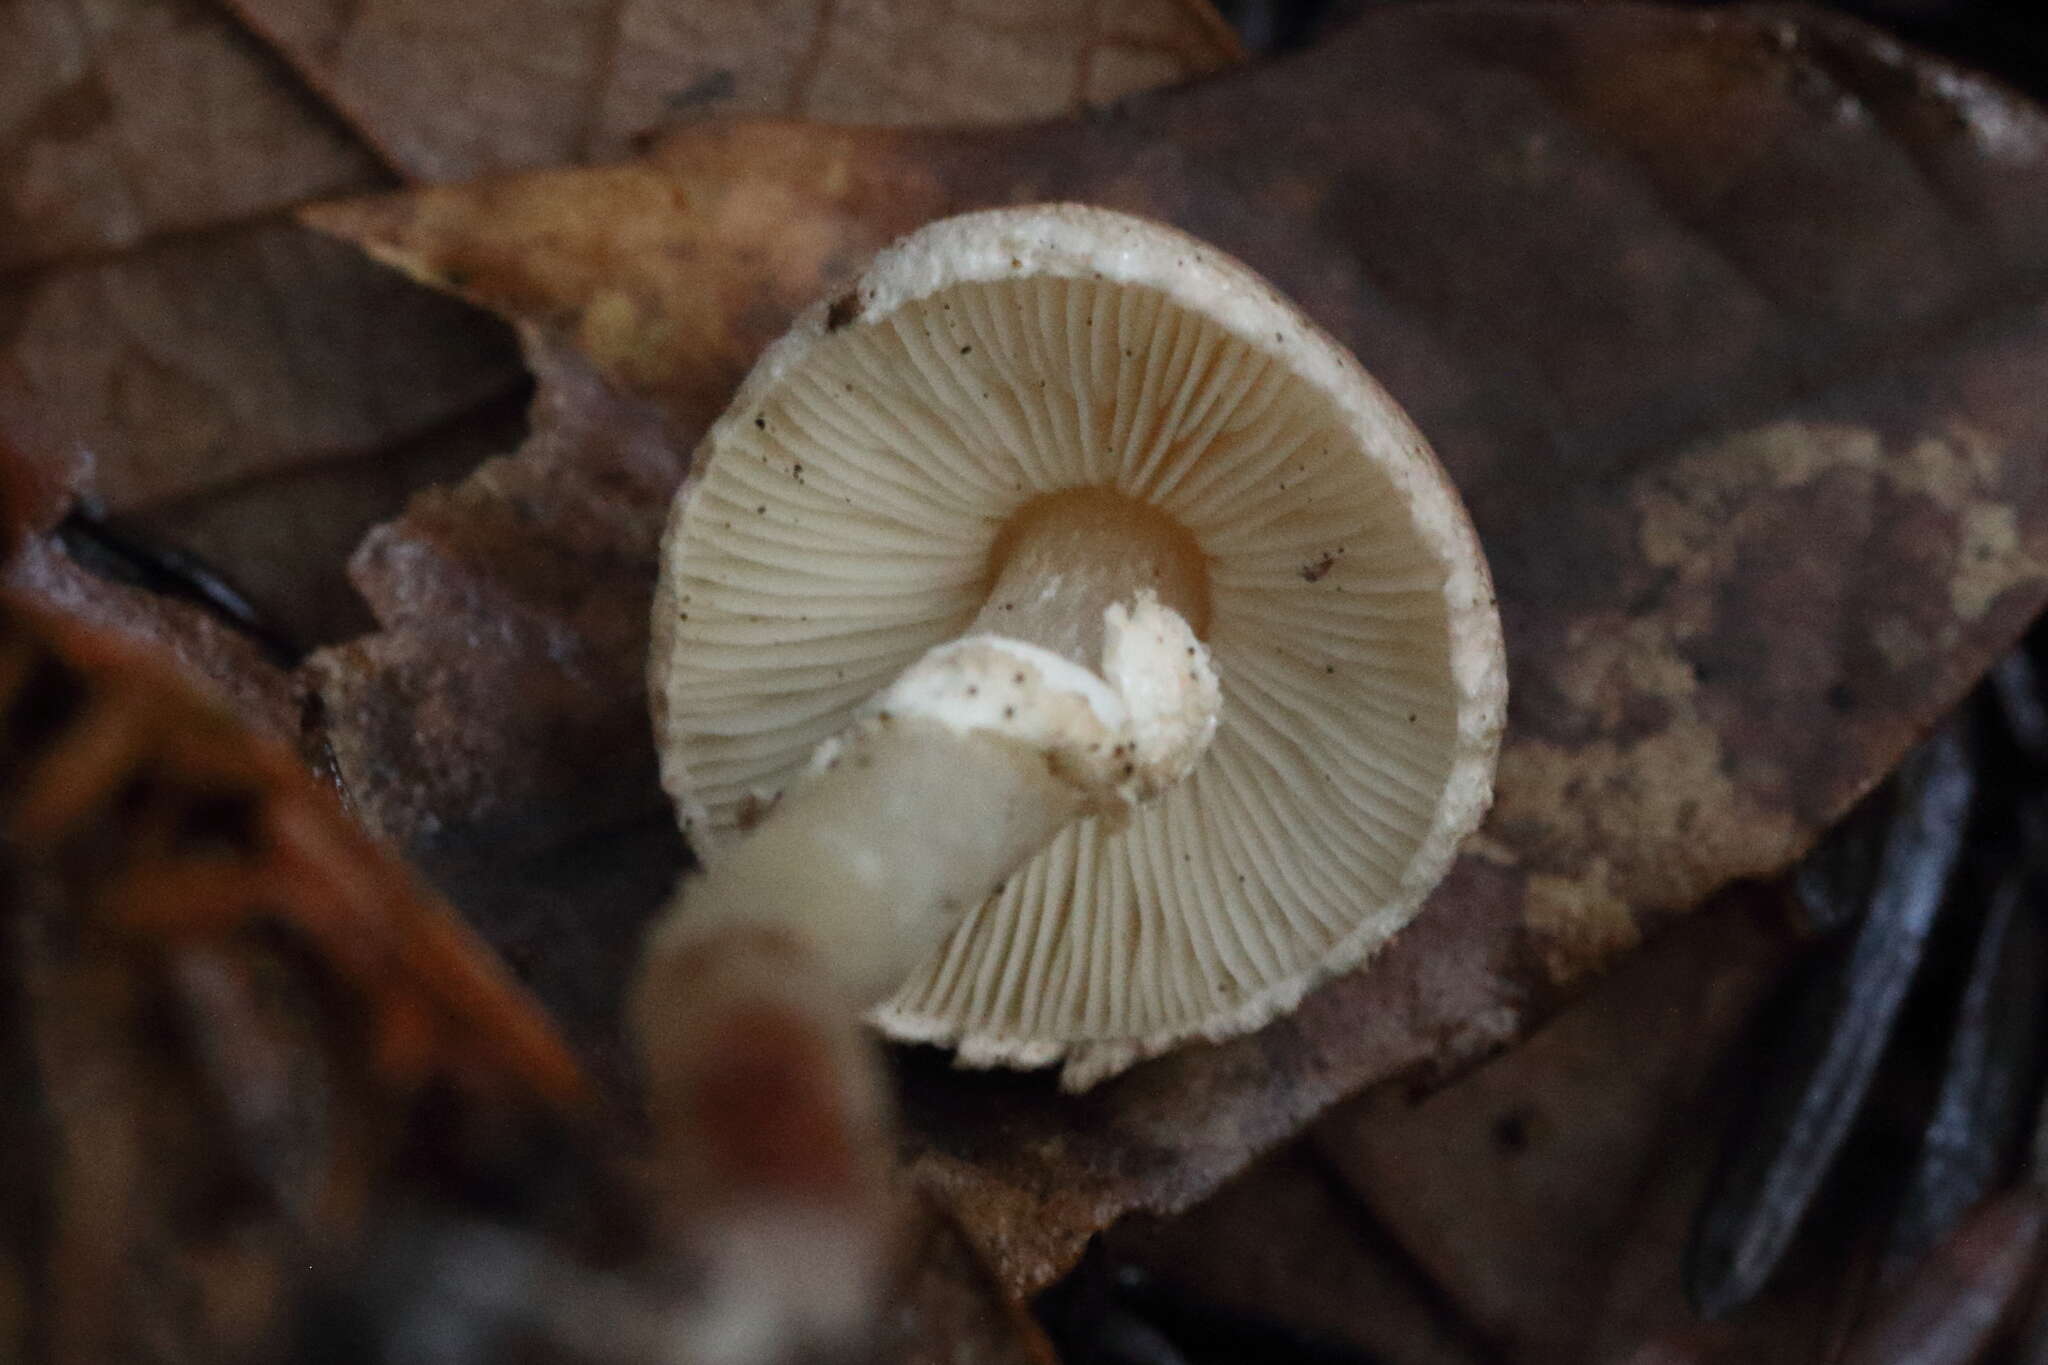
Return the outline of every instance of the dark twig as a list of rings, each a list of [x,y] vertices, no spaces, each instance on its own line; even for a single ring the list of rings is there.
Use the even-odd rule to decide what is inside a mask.
[[[266,617],[245,595],[216,570],[184,550],[154,542],[90,508],[81,505],[70,511],[56,527],[56,536],[67,554],[84,569],[101,577],[191,604],[252,641],[279,667],[295,667],[306,651]]]
[[[2023,869],[2010,870],[1995,890],[1977,944],[1951,1036],[1939,1093],[1888,1242],[1884,1279],[1895,1282],[1973,1207],[2011,1176],[2025,1139],[2039,1085],[2044,1023],[2048,1023],[2048,942],[2033,903],[2033,882]]]
[[[1888,824],[1868,913],[1827,974],[1825,988],[1808,993],[1787,1037],[1780,1043],[1750,1119],[1738,1126],[1696,1225],[1685,1263],[1687,1292],[1700,1312],[1715,1317],[1747,1301],[1763,1286],[1781,1261],[1869,1090],[1954,869],[1976,782],[1975,761],[1958,722],[1951,721],[1910,758],[1899,775],[1897,805]]]

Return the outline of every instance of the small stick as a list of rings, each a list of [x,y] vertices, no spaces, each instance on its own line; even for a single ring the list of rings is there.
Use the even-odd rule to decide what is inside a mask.
[[[1685,1278],[1688,1295],[1704,1316],[1720,1316],[1752,1298],[1775,1272],[1868,1092],[1953,872],[1976,785],[1975,760],[1953,720],[1910,757],[1900,775],[1898,805],[1889,823],[1869,910],[1836,967],[1805,998],[1791,1034],[1776,1050],[1776,1062],[1749,1120],[1734,1127],[1722,1167],[1710,1187],[1687,1251]]]
[[[1993,893],[1957,1010],[1935,1105],[1889,1237],[1882,1279],[1896,1282],[1976,1204],[2010,1176],[2024,1142],[2041,1071],[2044,1024],[2048,1024],[2048,942],[2030,900],[2034,887],[2023,869],[2006,873]]]

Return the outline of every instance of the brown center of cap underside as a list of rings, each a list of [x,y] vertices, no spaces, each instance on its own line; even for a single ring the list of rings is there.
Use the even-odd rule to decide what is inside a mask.
[[[1100,659],[1103,613],[1112,603],[1129,603],[1141,588],[1152,588],[1162,603],[1178,612],[1200,636],[1206,635],[1210,614],[1210,588],[1206,557],[1192,534],[1161,511],[1114,488],[1097,486],[1067,489],[1033,498],[1013,512],[998,532],[989,552],[986,601],[970,631],[995,633],[1036,643],[1093,669]]]

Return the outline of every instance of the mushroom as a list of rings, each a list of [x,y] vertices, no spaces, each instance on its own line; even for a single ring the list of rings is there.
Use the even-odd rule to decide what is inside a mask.
[[[1090,207],[1055,205],[976,212],[930,224],[884,251],[845,294],[817,305],[765,354],[697,452],[695,478],[677,498],[663,547],[650,682],[664,779],[704,865],[651,941],[652,961],[717,923],[777,924],[822,951],[861,1006],[893,1038],[951,1044],[964,1065],[1064,1065],[1063,1082],[1080,1088],[1180,1042],[1246,1032],[1292,1006],[1315,982],[1361,963],[1414,915],[1488,805],[1506,690],[1501,638],[1486,565],[1461,502],[1417,430],[1348,353],[1242,265],[1169,227]]]

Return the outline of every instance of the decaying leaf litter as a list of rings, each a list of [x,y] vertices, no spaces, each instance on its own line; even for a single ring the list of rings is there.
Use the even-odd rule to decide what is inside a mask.
[[[966,135],[734,125],[678,135],[632,166],[323,208],[314,220],[581,351],[687,432],[710,416],[702,371],[677,363],[699,337],[731,368],[798,302],[828,292],[833,269],[921,219],[979,203],[1072,196],[1163,216],[1244,257],[1351,345],[1414,415],[1459,479],[1494,562],[1516,689],[1494,817],[1431,910],[1372,970],[1335,985],[1254,1041],[1171,1057],[1081,1101],[1060,1101],[1030,1078],[956,1076],[914,1055],[906,1063],[918,1172],[952,1198],[1014,1284],[1044,1284],[1100,1223],[1131,1206],[1177,1206],[1358,1084],[1422,1063],[1449,1069],[1498,1045],[1576,979],[1731,878],[1774,872],[1847,806],[2023,625],[2038,604],[2039,471],[2022,457],[2043,434],[2024,381],[2039,342],[2025,309],[1977,321],[1970,302],[2036,257],[2044,181],[2014,140],[1977,138],[1955,100],[1993,92],[1834,21],[1455,6],[1371,15],[1320,50],[1145,103],[1123,120]],[[503,696],[571,682],[529,647],[437,660],[415,603],[506,583],[480,530],[546,490],[589,488],[592,468],[541,455],[427,501],[372,539],[369,584],[393,630],[314,660],[309,671],[359,715],[424,716],[438,695]],[[467,809],[472,835],[581,817],[602,781],[599,738],[638,725],[637,693],[590,712],[569,764],[543,745],[557,716],[497,714],[497,737],[383,721],[384,750],[349,739],[370,813],[404,839],[430,809]],[[546,582],[612,580],[625,611],[530,591],[476,618],[550,623],[586,645],[638,629],[632,570],[611,559]],[[594,219],[578,205],[652,203],[667,193],[697,211]],[[475,760],[425,783],[392,781],[451,746]],[[1917,138],[1914,157],[1844,107],[1878,110]],[[717,293],[693,290],[665,262],[721,263]],[[1716,119],[1679,117],[1687,98],[1713,101]],[[623,258],[634,266],[596,278],[586,263]],[[388,571],[398,555],[441,579]]]
[[[960,1077],[908,1060],[918,1166],[1018,1287],[1043,1283],[1096,1226],[1129,1206],[1182,1204],[1335,1097],[1398,1068],[1454,1066],[1504,1041],[1567,985],[1724,880],[1780,866],[1892,760],[2039,606],[2040,489],[2026,459],[2044,423],[2028,380],[2042,340],[2022,299],[2039,272],[2039,118],[2003,93],[1833,21],[1463,7],[1371,18],[1320,53],[1152,102],[1117,123],[950,136],[764,127],[683,136],[626,171],[545,177],[334,211],[324,221],[506,310],[523,324],[540,369],[576,370],[582,387],[540,395],[557,438],[417,507],[370,542],[359,571],[384,631],[316,659],[308,672],[344,776],[370,818],[429,861],[458,902],[531,969],[563,954],[557,905],[576,902],[594,850],[610,865],[606,944],[541,989],[601,1039],[621,953],[681,856],[646,788],[589,804],[601,776],[642,771],[637,655],[651,553],[642,498],[671,484],[710,399],[790,310],[901,228],[946,209],[1019,197],[1081,196],[1164,216],[1214,239],[1274,277],[1360,352],[1414,414],[1461,478],[1495,559],[1520,695],[1495,823],[1437,906],[1374,970],[1322,993],[1300,1019],[1243,1044],[1159,1062],[1103,1096],[1061,1102],[1030,1078]],[[661,257],[736,286],[696,298],[659,273],[591,269]],[[552,224],[552,258],[538,251],[552,195],[559,201],[639,204],[642,211]],[[554,874],[542,897],[488,871],[515,842]],[[432,638],[455,620],[506,650],[450,660]],[[645,874],[622,873],[620,826],[637,831]],[[498,706],[494,727],[422,725]],[[572,433],[596,421],[609,454],[594,459]],[[838,157],[844,184],[812,174]]]
[[[148,3],[98,8],[87,20],[56,6],[18,6],[1,22],[21,25],[23,44],[5,46],[37,79],[7,86],[42,101],[12,132],[23,173],[0,184],[45,232],[10,237],[28,254],[7,282],[10,350],[0,360],[0,425],[88,499],[11,569],[13,584],[98,624],[137,632],[228,692],[242,716],[280,738],[304,737],[317,769],[332,773],[317,722],[322,699],[297,688],[262,656],[359,631],[368,620],[341,576],[341,562],[364,525],[396,509],[411,488],[460,473],[519,439],[525,385],[497,323],[426,293],[290,222],[283,210],[303,197],[394,183],[359,146],[326,157],[334,111],[301,92],[280,61],[208,10]],[[985,112],[1011,118],[1060,112],[1079,96],[1112,97],[1147,79],[1192,74],[1232,58],[1235,46],[1206,10],[1170,3],[1086,7],[1092,26],[1075,26],[1073,6],[1009,7],[1009,25],[958,14],[927,24],[912,3],[895,10],[917,30],[894,45],[898,55],[926,54],[899,101],[903,118],[963,85],[943,73],[964,60],[999,60],[1010,79],[976,83]],[[890,1354],[935,1359],[1040,1359],[1029,1321],[993,1305],[993,1287],[957,1232],[941,1218],[886,1330]],[[377,1244],[392,1276],[329,1328],[405,1331],[405,1306],[437,1279],[420,1227],[408,1223]],[[798,110],[803,91],[759,99],[785,75],[790,52],[742,50],[709,86],[763,107]],[[843,61],[812,74],[848,114],[904,73]],[[534,1300],[476,1301],[464,1330],[530,1326]],[[247,584],[276,628],[252,642],[232,628],[248,616],[208,564]],[[121,154],[144,130],[155,148],[176,151],[131,184]],[[242,1325],[261,1324],[264,1277],[254,1272],[220,1282],[241,1294]],[[208,1097],[164,1095],[165,1109],[207,1123]],[[165,538],[203,552],[197,563],[148,544]],[[503,1239],[493,1250],[516,1261],[540,1248]],[[141,1209],[132,1236],[145,1243],[162,1229]],[[208,1250],[196,1240],[174,1251],[205,1267]],[[625,22],[664,21],[659,6],[638,6]],[[744,31],[750,7],[728,6],[722,20]],[[694,39],[706,37],[705,6],[689,6]],[[628,882],[624,900],[641,905],[657,889]],[[687,101],[660,111],[663,118],[688,116]],[[804,15],[782,33],[812,31]]]
[[[1329,1356],[1440,1361],[1626,1359],[1636,1362],[1974,1361],[2034,1358],[2041,1326],[2040,1141],[2045,1134],[2039,891],[2039,631],[1896,773],[1780,883],[1734,890],[1632,959],[1514,1052],[1427,1098],[1397,1084],[1367,1091],[1188,1216],[1128,1222],[1053,1300],[1062,1343],[1089,1340],[1077,1301],[1171,1339],[1170,1352],[1106,1349],[1114,1363],[1213,1359],[1202,1324],[1217,1313],[1277,1344],[1303,1333]]]
[[[1392,1358],[1796,1362],[1836,1358],[1854,1342],[1865,1359],[1976,1359],[2036,1299],[2039,1259],[2025,1151],[2042,1087],[2039,905],[2013,890],[2037,876],[2036,851],[2024,833],[2040,795],[2019,699],[2040,700],[2028,651],[2001,661],[1995,709],[1986,690],[1802,864],[1797,882],[1734,890],[1631,960],[1529,1042],[1446,1090],[1419,1101],[1396,1084],[1343,1104],[1279,1161],[1254,1170],[1191,1219],[1132,1227],[1109,1241],[1166,1287],[1269,1314]],[[1392,1310],[1348,1312],[1346,1297],[1314,1286],[1331,1242],[1348,1249],[1352,1294],[1395,1299]],[[1446,1320],[1398,1300],[1405,1256],[1454,1313]],[[1320,1169],[1317,1221],[1301,1219],[1298,1171]],[[1957,809],[1958,785],[1977,789],[1967,815]],[[1909,959],[1911,994],[1890,998]],[[1704,1322],[1688,1296],[1716,1310]]]
[[[490,318],[418,289],[292,220],[292,208],[309,200],[532,166],[610,159],[674,123],[725,113],[958,123],[1054,117],[1234,61],[1236,44],[1207,6],[1178,0],[1036,0],[990,13],[930,0],[820,15],[815,5],[637,3],[617,6],[248,3],[234,6],[127,0],[82,12],[60,0],[23,0],[0,19],[0,429],[24,449],[92,451],[88,485],[108,507],[207,554],[308,645],[344,637],[370,625],[335,568],[355,539],[409,495],[513,444],[524,379],[510,337]]]

